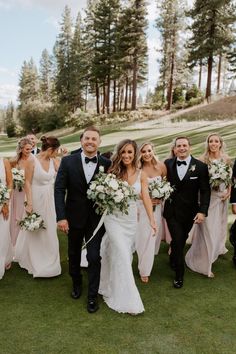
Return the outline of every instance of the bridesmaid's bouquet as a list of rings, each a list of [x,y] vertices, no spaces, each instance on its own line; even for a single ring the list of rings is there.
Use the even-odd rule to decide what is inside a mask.
[[[209,177],[209,181],[211,188],[215,190],[219,190],[221,185],[224,184],[225,188],[229,187],[232,183],[232,169],[230,165],[218,160],[214,160],[208,165]]]
[[[1,206],[9,201],[10,197],[10,189],[6,188],[8,187],[0,181],[0,206]]]
[[[44,226],[44,221],[40,215],[35,212],[31,212],[33,213],[28,214],[25,218],[20,221],[19,220],[19,224],[20,228],[29,231],[36,231],[40,229],[46,229],[45,224]]]
[[[119,211],[125,214],[128,214],[129,201],[138,199],[134,189],[125,181],[119,180],[114,174],[108,173],[109,174],[104,173],[104,169],[100,166],[99,172],[91,183],[87,193],[88,198],[95,202],[97,214],[103,214],[106,210],[107,214],[111,214],[115,211]]]
[[[159,199],[164,200],[164,201],[168,199],[174,190],[173,186],[172,188],[170,182],[167,181],[166,177],[161,178],[163,179],[157,179],[149,183],[149,194],[152,200],[153,199]],[[154,211],[155,209],[155,205],[153,209]]]
[[[13,183],[13,188],[19,190],[17,191],[22,191],[25,183],[25,178],[24,171],[23,169],[13,168],[12,167]]]

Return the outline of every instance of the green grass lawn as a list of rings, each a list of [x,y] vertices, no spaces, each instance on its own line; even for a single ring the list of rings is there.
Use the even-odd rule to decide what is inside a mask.
[[[232,247],[228,243],[229,252],[217,260],[213,267],[214,279],[208,278],[190,271],[186,271],[184,287],[177,290],[172,287],[173,274],[168,265],[168,245],[162,244],[159,254],[156,258],[149,284],[141,283],[138,276],[136,255],[134,258],[133,267],[137,285],[145,306],[145,313],[137,316],[117,313],[110,310],[100,298],[100,310],[94,314],[87,313],[86,306],[87,278],[84,273],[84,291],[81,299],[76,301],[70,298],[71,282],[68,272],[66,235],[59,235],[61,253],[62,275],[54,279],[34,279],[15,263],[0,282],[0,354],[139,354],[155,354],[159,353],[188,354],[227,354],[236,352],[236,269],[232,263]],[[236,154],[236,122],[222,127],[204,125],[182,130],[181,134],[190,137],[192,144],[192,151],[195,156],[203,154],[205,137],[214,130],[222,135],[227,144],[227,152],[233,159]],[[151,140],[155,146],[155,150],[161,159],[169,155],[170,141],[178,135],[171,127],[167,134],[158,133],[153,137],[148,136],[148,130],[143,129],[142,136],[137,141]],[[0,138],[0,152],[11,151],[15,149],[17,139]],[[75,132],[59,139],[65,145],[79,141],[80,132]],[[103,140],[110,134],[122,130],[121,126],[103,130]],[[112,150],[117,141],[112,145],[101,146],[101,152]],[[138,129],[131,129],[126,136],[131,137]]]
[[[173,274],[168,265],[168,245],[163,243],[159,254],[156,258],[149,284],[142,284],[139,279],[137,269],[137,257],[134,257],[133,267],[137,285],[140,291],[145,307],[145,313],[137,316],[131,316],[127,314],[119,314],[109,309],[100,297],[100,310],[93,315],[86,312],[86,301],[87,279],[84,273],[84,291],[82,297],[78,300],[70,299],[71,282],[67,272],[66,236],[60,235],[61,260],[62,264],[62,275],[54,279],[34,279],[16,264],[5,275],[0,284],[0,312],[1,316],[0,349],[1,354],[91,354],[172,353],[236,353],[236,338],[235,334],[236,324],[236,287],[235,283],[236,271],[231,261],[232,249],[228,243],[229,252],[224,256],[218,259],[213,268],[216,276],[212,279],[187,270],[183,289],[173,289],[172,284]]]

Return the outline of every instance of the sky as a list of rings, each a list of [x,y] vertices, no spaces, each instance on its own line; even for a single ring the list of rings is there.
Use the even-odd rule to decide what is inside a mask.
[[[32,56],[38,67],[42,51],[46,48],[51,54],[54,43],[59,32],[59,25],[65,5],[68,5],[71,9],[74,20],[78,12],[86,7],[86,0],[0,0],[0,46],[1,50],[0,59],[0,106],[4,107],[11,101],[17,104],[18,86],[19,76],[24,59],[28,61]],[[157,48],[158,44],[158,33],[155,27],[156,9],[155,0],[149,1],[148,12],[149,25],[148,34],[149,62],[149,74],[147,84],[145,90],[154,88],[158,78]]]

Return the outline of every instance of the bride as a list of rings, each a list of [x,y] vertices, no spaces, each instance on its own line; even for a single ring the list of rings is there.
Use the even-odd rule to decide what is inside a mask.
[[[118,312],[134,314],[142,313],[144,310],[143,304],[136,286],[132,270],[132,254],[134,247],[135,236],[138,218],[137,211],[137,206],[135,201],[131,201],[129,207],[128,215],[117,212],[106,216],[104,221],[106,232],[102,242],[101,252],[102,260],[100,286],[99,293],[103,295],[104,300],[110,308]],[[136,142],[128,139],[122,141],[117,145],[116,150],[112,158],[112,165],[109,172],[115,174],[117,178],[128,182],[134,189],[137,195],[142,197],[144,205],[146,209],[153,232],[155,235],[156,229],[152,208],[152,204],[149,196],[147,178],[144,172],[137,169],[138,151]]]

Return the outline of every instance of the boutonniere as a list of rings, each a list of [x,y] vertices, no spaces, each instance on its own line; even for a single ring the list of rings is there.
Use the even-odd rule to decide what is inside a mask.
[[[196,165],[192,165],[189,169],[190,172],[194,172],[196,168]]]

